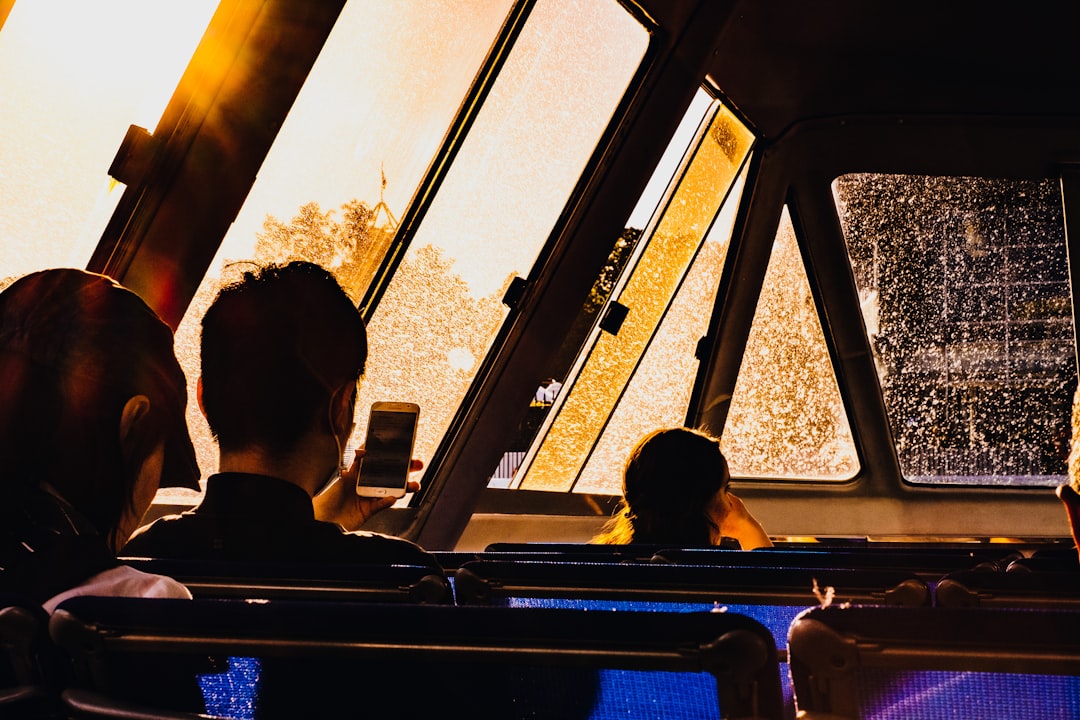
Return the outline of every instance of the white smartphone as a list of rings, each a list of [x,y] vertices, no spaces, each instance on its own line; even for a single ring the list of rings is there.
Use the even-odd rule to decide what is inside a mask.
[[[400,498],[405,495],[417,428],[419,405],[408,402],[377,402],[372,405],[368,421],[364,455],[362,459],[357,484],[356,493],[361,496]]]

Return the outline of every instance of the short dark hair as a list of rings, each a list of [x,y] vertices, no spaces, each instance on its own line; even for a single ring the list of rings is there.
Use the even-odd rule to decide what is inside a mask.
[[[256,446],[275,452],[289,451],[316,422],[326,421],[331,394],[344,383],[357,380],[363,372],[367,353],[366,329],[359,311],[331,273],[315,263],[296,261],[281,265],[270,265],[244,274],[241,280],[221,289],[202,321],[201,354],[203,408],[209,425],[221,448],[231,450]]]
[[[0,454],[5,502],[15,493],[47,483],[94,525],[98,532],[113,541],[125,508],[131,508],[139,467],[158,443],[165,442],[165,462],[171,473],[162,477],[162,484],[198,488],[198,469],[185,422],[186,381],[174,355],[172,331],[137,295],[104,276],[73,269],[52,269],[25,275],[0,293]],[[126,461],[118,437],[120,419],[126,400],[143,393],[151,402],[146,423]]]

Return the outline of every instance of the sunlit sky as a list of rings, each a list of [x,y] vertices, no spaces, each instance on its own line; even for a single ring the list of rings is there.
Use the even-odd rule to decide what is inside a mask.
[[[379,200],[382,170],[388,179],[384,200],[400,218],[510,7],[512,0],[482,0],[470,3],[467,13],[456,0],[411,0],[389,3],[380,0],[350,1],[344,9],[261,170],[260,175],[221,249],[220,259],[249,257],[255,236],[268,213],[287,221],[302,204],[315,200],[326,211],[355,198],[373,205]]]
[[[0,191],[7,201],[0,220],[4,249],[0,277],[56,265],[84,266],[123,188],[107,178],[107,170],[129,124],[153,130],[216,6],[216,0],[94,0],[19,0],[0,33],[0,108],[5,132],[0,148]],[[265,164],[247,203],[223,246],[221,257],[247,257],[267,212],[285,220],[312,199],[328,210],[356,197],[374,204],[379,198],[382,167],[387,175],[386,201],[399,214],[405,208],[466,89],[509,8],[512,0],[487,0],[471,3],[467,14],[454,1],[349,1]]]
[[[0,150],[0,189],[7,202],[0,219],[4,247],[0,277],[56,265],[84,266],[124,188],[107,178],[107,169],[130,123],[153,130],[216,5],[216,0],[94,0],[18,0],[0,35],[0,108],[5,128]],[[380,199],[382,171],[386,176],[385,201],[398,217],[402,216],[510,7],[513,0],[474,0],[464,13],[458,0],[349,0],[209,272],[216,276],[223,261],[250,258],[256,235],[268,214],[288,221],[305,202],[317,201],[325,212],[355,198],[373,205]],[[582,57],[582,43],[566,45],[544,30],[522,34],[506,92],[491,97],[486,130],[474,129],[474,134],[494,135],[493,127],[512,126],[523,156],[499,167],[487,162],[488,148],[476,149],[471,168],[458,168],[458,175],[484,173],[487,187],[515,184],[529,188],[528,206],[508,206],[509,194],[463,190],[458,197],[447,197],[431,212],[444,215],[436,241],[453,256],[475,256],[476,238],[528,233],[547,235],[553,218],[541,206],[560,207],[580,168],[548,163],[547,172],[561,176],[555,181],[521,173],[535,172],[530,155],[550,156],[551,143],[566,142],[565,117],[589,113],[587,108],[542,101],[551,91],[566,95],[556,81],[571,64],[604,63],[623,56],[631,73],[643,48],[644,33],[616,4],[570,1],[540,3],[533,11],[534,28],[583,26],[596,57]],[[507,278],[474,263],[456,268],[478,297],[496,291]],[[448,222],[476,204],[469,222]],[[495,255],[513,251],[513,243],[489,246]],[[528,116],[522,123],[503,123],[507,117]],[[507,214],[515,217],[513,229],[505,225]]]
[[[84,266],[122,190],[107,178],[107,170],[130,124],[153,129],[212,13],[217,0],[186,0],[182,3],[157,0],[17,0],[0,34],[0,117],[3,129],[0,145],[0,194],[5,200],[0,219],[3,252],[0,256],[0,277],[52,266]]]

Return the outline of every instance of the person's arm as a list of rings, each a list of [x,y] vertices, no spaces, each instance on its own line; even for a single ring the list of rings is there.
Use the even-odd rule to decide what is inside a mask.
[[[720,535],[737,539],[744,550],[751,550],[763,547],[772,547],[773,543],[761,525],[738,497],[727,491],[723,491],[723,500],[724,514],[720,524]]]
[[[360,466],[360,461],[365,451],[361,448],[356,451],[352,464],[340,476],[312,499],[317,520],[336,523],[348,531],[357,530],[369,519],[378,512],[393,505],[396,499],[392,497],[364,497],[356,495],[356,487]],[[406,488],[406,492],[417,492],[420,487],[418,481],[410,480]],[[415,472],[423,468],[421,460],[413,459],[410,465],[410,472]]]

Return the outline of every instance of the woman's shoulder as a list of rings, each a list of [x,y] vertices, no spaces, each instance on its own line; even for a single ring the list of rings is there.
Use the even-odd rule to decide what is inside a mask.
[[[128,566],[121,564],[93,575],[81,584],[64,591],[49,599],[43,606],[50,614],[60,603],[69,598],[79,596],[111,596],[191,599],[192,595],[186,586],[170,577],[147,573]]]

